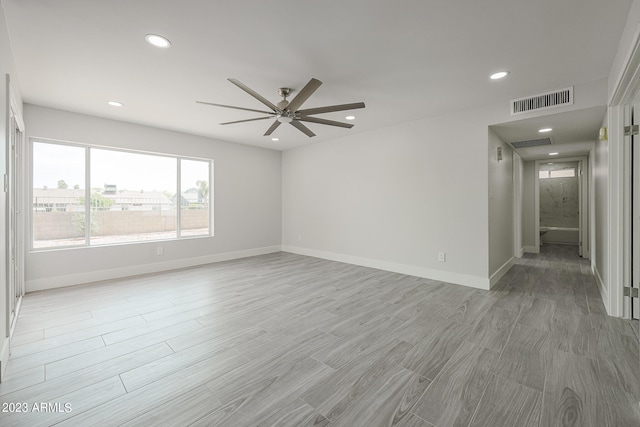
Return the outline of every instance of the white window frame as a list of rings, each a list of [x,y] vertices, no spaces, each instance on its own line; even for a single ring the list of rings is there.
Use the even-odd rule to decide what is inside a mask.
[[[29,167],[28,180],[29,196],[28,200],[29,220],[28,231],[30,252],[38,252],[109,246],[130,245],[181,240],[209,238],[214,237],[214,159],[180,155],[90,144],[56,140],[48,138],[30,137],[28,150],[29,154]],[[176,160],[176,195],[178,199],[176,205],[176,237],[128,242],[120,242],[105,244],[91,244],[90,221],[90,202],[91,189],[90,184],[91,168],[91,148],[96,149],[171,158]],[[85,149],[85,240],[84,244],[70,245],[51,247],[34,248],[33,231],[34,222],[33,197],[34,155],[33,151],[34,143],[45,143],[54,145],[78,147]],[[182,236],[181,229],[181,166],[182,160],[202,161],[209,163],[209,186],[208,190],[209,214],[208,218],[209,228],[208,234],[198,235]]]

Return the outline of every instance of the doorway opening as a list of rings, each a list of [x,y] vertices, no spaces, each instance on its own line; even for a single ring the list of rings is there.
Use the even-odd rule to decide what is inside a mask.
[[[577,255],[584,258],[590,258],[589,244],[588,209],[588,182],[587,171],[588,161],[587,157],[570,158],[536,161],[535,176],[535,232],[537,252],[543,244],[557,244],[571,246],[575,246]]]

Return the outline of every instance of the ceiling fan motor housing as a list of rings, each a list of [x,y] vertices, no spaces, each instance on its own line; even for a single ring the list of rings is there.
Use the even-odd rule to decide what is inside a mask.
[[[291,88],[279,88],[278,90],[278,94],[284,98],[288,97],[290,94],[292,90]]]

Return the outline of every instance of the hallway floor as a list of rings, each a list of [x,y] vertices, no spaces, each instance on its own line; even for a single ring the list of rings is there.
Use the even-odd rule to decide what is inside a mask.
[[[578,257],[573,246],[546,246],[540,255],[526,254],[491,292],[362,267],[284,253],[242,259],[171,272],[28,294],[23,301],[5,381],[0,386],[0,404],[0,425],[143,426],[391,426],[639,426],[640,374],[639,345],[631,322],[607,316],[587,261]]]

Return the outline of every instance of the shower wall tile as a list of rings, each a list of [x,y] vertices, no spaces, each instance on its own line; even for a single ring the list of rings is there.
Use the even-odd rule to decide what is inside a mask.
[[[540,226],[547,227],[554,227],[579,228],[579,193],[578,176],[569,178],[548,178],[539,180],[540,200]],[[560,169],[571,167],[576,167],[577,163],[560,163],[547,166],[546,170]]]

